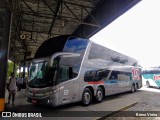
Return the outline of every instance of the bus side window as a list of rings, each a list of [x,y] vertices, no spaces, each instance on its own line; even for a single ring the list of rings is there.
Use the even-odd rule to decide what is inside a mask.
[[[76,77],[77,75],[77,74],[73,72],[73,67],[67,66],[60,66],[59,74],[59,78],[60,82],[66,81]]]
[[[111,79],[115,79],[114,75],[113,77],[112,75]]]
[[[84,80],[85,82],[96,81],[96,72],[92,70],[88,71],[86,71],[84,76]]]
[[[71,67],[69,67],[69,77],[70,79],[75,77],[74,76],[74,75],[72,71],[73,71],[73,68]]]
[[[112,71],[111,75],[110,76],[109,80],[117,80],[118,71]]]
[[[61,82],[65,81],[69,79],[69,67],[63,66],[61,66],[60,69],[59,74],[59,78],[60,82]]]
[[[106,77],[105,76],[105,74],[104,76],[103,71],[101,71],[97,73],[97,81],[101,80]]]

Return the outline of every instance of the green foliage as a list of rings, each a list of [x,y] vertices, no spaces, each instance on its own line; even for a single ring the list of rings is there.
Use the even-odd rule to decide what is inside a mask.
[[[13,71],[13,69],[14,63],[10,61],[8,61],[8,67],[7,74],[7,78],[10,77],[10,76]],[[16,75],[18,67],[17,64],[15,70],[15,75]]]
[[[9,60],[8,65],[7,77],[11,76],[10,75],[13,71],[13,62],[10,62]]]

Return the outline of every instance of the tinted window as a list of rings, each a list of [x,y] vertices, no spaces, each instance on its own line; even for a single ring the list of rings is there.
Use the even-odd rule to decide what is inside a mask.
[[[78,74],[74,72],[72,67],[66,66],[60,66],[59,76],[58,80],[61,82],[63,82],[76,77],[77,75]]]
[[[90,70],[92,71],[88,71],[85,73],[84,80],[86,82],[95,81],[99,81],[103,79],[106,80],[131,80],[131,72],[114,71],[110,70]]]
[[[77,76],[79,72],[80,66],[82,62],[83,57],[88,43],[88,40],[82,39],[72,37],[70,38],[69,38],[65,45],[64,50],[62,51],[67,52],[76,53],[80,54],[80,56],[70,57],[61,57],[60,64],[60,66],[64,66],[68,67],[69,73],[67,73],[71,76],[67,78],[69,79],[68,80],[72,78],[78,77]],[[64,71],[64,67],[63,70],[61,71]]]
[[[87,71],[85,74],[84,79],[85,82],[94,81],[99,81],[107,77],[109,72],[108,70],[89,70],[91,71]]]
[[[105,50],[106,52],[105,48],[98,46],[100,45],[92,44],[90,50],[89,56],[88,59],[94,59],[98,58],[105,59],[108,57],[104,55]],[[108,59],[110,59],[109,57]],[[102,53],[102,51],[103,51],[103,52]]]
[[[70,37],[66,43],[64,48],[63,51],[66,52],[81,53],[83,54],[85,52],[88,42],[88,40],[79,38]]]
[[[137,63],[134,59],[130,58],[129,57],[117,52],[102,46],[92,43],[89,54],[88,59],[97,59],[95,58],[103,59],[115,62],[122,63],[122,64],[135,65],[133,66],[137,65]]]
[[[127,72],[117,71],[113,71],[111,74],[111,75],[109,79],[110,80],[115,80],[113,79],[120,80],[131,80],[131,72]]]
[[[64,66],[60,66],[59,76],[59,80],[62,81],[68,80],[69,78],[69,67]]]
[[[31,65],[30,72],[30,78],[31,82],[33,80],[42,80],[40,81],[44,80],[45,75],[44,77],[46,70],[47,62],[45,61],[43,62],[38,63],[34,63]]]
[[[96,75],[96,71],[92,70],[94,71],[88,71],[85,73],[84,80],[86,82],[94,81],[98,80]]]

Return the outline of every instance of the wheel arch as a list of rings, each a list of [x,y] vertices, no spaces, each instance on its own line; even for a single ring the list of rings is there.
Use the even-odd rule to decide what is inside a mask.
[[[103,96],[104,98],[106,91],[105,93],[105,89],[104,85],[100,85],[98,86],[97,87],[97,88],[100,87],[103,91]],[[96,90],[97,90],[97,89],[96,89]]]
[[[93,86],[87,86],[83,87],[83,88],[80,95],[81,97],[80,96],[81,99],[79,100],[82,100],[83,91],[87,88],[90,89],[90,90],[92,94],[92,98],[94,95],[94,90]]]

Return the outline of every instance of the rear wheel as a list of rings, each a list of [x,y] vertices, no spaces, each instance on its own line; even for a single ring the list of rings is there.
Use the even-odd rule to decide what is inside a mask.
[[[139,84],[137,82],[136,87],[137,85],[137,89],[139,89]]]
[[[138,88],[136,83],[135,87],[135,91],[136,93]]]
[[[92,94],[90,89],[89,88],[85,88],[82,95],[82,104],[86,106],[90,104],[92,100]]]
[[[102,102],[103,98],[103,91],[101,87],[98,87],[97,90],[95,98],[96,102],[100,102],[98,103]]]
[[[132,84],[131,91],[132,93],[135,92],[135,86],[136,85]]]
[[[149,89],[150,85],[149,80],[148,82],[147,80],[146,85]]]

